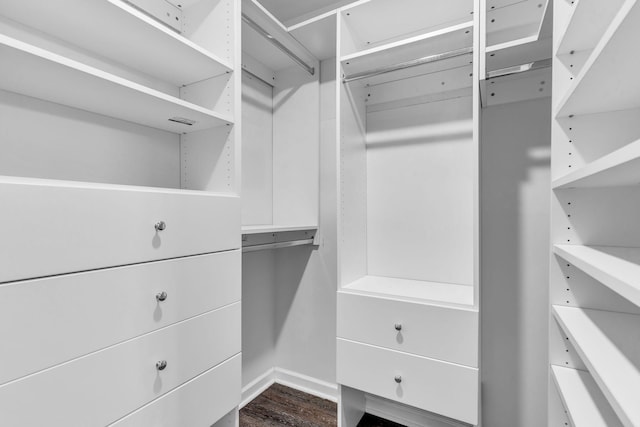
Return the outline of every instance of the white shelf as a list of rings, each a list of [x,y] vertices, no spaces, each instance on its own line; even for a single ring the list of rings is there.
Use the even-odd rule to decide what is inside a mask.
[[[176,133],[186,133],[224,125],[232,125],[232,118],[103,71],[0,34],[0,59],[3,65],[0,69],[0,89],[61,104],[95,113]],[[191,126],[170,121],[171,118],[183,118],[196,122]]]
[[[579,169],[553,181],[553,189],[566,188],[628,186],[640,185],[640,139],[623,147],[590,163]]]
[[[573,426],[576,427],[617,427],[622,425],[611,407],[602,394],[597,385],[589,373],[584,371],[556,366],[552,366],[552,370],[554,381],[562,399]]]
[[[341,288],[340,292],[346,292],[370,295],[382,295],[411,301],[419,300],[458,305],[473,306],[474,302],[474,286],[413,280],[397,278],[376,276],[365,276]]]
[[[553,314],[568,337],[600,389],[622,422],[625,427],[640,426],[640,406],[637,399],[640,394],[640,327],[640,316],[614,312],[558,306],[553,306]]]
[[[99,1],[71,0],[42,1],[38,0],[22,0],[18,1],[3,1],[1,14],[11,19],[42,31],[75,45],[178,86],[186,85],[232,71],[231,62],[213,54],[131,6],[119,0],[103,0]],[[36,8],[39,13],[32,13]]]
[[[449,0],[445,2],[426,2],[422,0],[395,0],[393,1],[379,1],[355,2],[353,6],[342,9],[342,16],[355,43],[354,48],[347,50],[347,46],[343,46],[342,53],[349,54],[366,49],[383,43],[387,43],[414,35],[471,21],[473,16],[473,1],[467,0]]]
[[[640,248],[571,245],[554,245],[554,252],[576,267],[635,304],[640,306]]]
[[[540,33],[549,4],[549,0],[531,0],[511,1],[507,2],[500,0],[487,0],[487,16],[486,20],[487,32],[487,46],[499,45],[511,41],[531,37],[538,37]]]
[[[573,9],[569,18],[569,22],[558,46],[557,55],[562,55],[570,53],[570,51],[577,51],[590,50],[594,48],[604,33],[622,4],[626,0],[609,0],[605,1],[589,0],[577,0],[572,4]]]
[[[558,106],[555,117],[630,109],[640,107],[640,80],[637,76],[637,71],[640,67],[640,55],[636,55],[637,47],[637,29],[640,24],[640,5],[634,0],[627,0],[607,30]]]
[[[289,33],[307,49],[320,61],[331,58],[335,58],[337,41],[336,32],[337,14],[336,9],[321,15],[292,26],[288,27]]]
[[[245,235],[271,233],[289,232],[296,231],[309,231],[313,230],[314,231],[318,229],[317,225],[296,226],[276,225],[243,225],[242,228],[242,234]]]
[[[373,48],[346,55],[341,58],[343,69],[348,76],[365,71],[386,67],[424,57],[470,47],[473,45],[473,22],[465,23],[423,34],[399,41],[386,44]]]

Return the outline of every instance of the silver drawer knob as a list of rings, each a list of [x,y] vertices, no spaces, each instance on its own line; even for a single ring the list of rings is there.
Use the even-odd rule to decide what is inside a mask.
[[[402,330],[402,324],[398,323],[396,323],[395,326],[395,330],[400,331]]]
[[[398,376],[394,376],[396,377],[394,378],[396,383],[400,384],[402,381],[402,377],[400,375],[396,375]]]
[[[166,229],[166,224],[164,221],[160,221],[154,225],[156,231],[162,231]]]
[[[165,369],[167,366],[167,360],[157,361],[156,366],[157,370],[161,371]]]
[[[156,295],[156,299],[161,302],[166,300],[168,296],[167,292],[163,291],[157,294]]]

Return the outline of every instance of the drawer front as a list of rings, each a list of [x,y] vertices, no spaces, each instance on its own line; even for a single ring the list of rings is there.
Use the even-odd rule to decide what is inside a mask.
[[[240,302],[151,333],[25,378],[0,386],[0,425],[13,427],[46,425],[87,427],[92,426],[104,426],[115,421],[240,352]],[[165,369],[157,370],[156,363],[165,360],[167,364]]]
[[[163,427],[209,427],[240,404],[240,391],[241,378],[241,355],[237,355],[138,410],[112,425],[114,427],[140,427],[144,426]]]
[[[405,352],[473,367],[478,367],[478,312],[474,310],[453,308],[401,301],[339,292],[338,299],[337,337],[357,341]]]
[[[3,261],[3,267],[0,271],[0,282],[18,280],[93,269],[240,248],[240,207],[238,198],[173,191],[148,191],[9,183],[0,183],[0,195],[4,208],[0,210],[0,257]],[[164,221],[165,229],[157,232],[155,225]]]
[[[54,277],[0,285],[0,335],[4,342],[0,349],[0,384],[98,350],[240,300],[241,291],[240,272],[241,252],[235,251],[218,253]],[[159,301],[157,295],[166,292],[166,299]]]
[[[337,377],[338,383],[405,404],[471,424],[476,425],[478,420],[478,398],[479,378],[478,369],[457,365],[346,340],[337,339]],[[401,383],[395,382],[398,375]]]

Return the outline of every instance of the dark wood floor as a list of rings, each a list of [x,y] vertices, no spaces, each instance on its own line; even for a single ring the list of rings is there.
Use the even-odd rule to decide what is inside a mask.
[[[240,427],[273,427],[278,426],[301,427],[337,427],[337,405],[333,402],[316,397],[278,384],[274,384],[240,411]],[[401,425],[366,414],[360,422],[357,427],[403,427]]]

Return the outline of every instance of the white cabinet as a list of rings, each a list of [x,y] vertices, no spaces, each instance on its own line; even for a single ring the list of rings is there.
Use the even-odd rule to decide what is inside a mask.
[[[63,1],[54,4],[28,0],[20,3],[3,1],[0,10],[0,62],[7,65],[0,72],[0,126],[2,130],[0,169],[0,198],[5,208],[0,216],[6,227],[0,235],[2,327],[0,333],[7,345],[0,352],[0,362],[4,368],[0,377],[0,425],[106,425],[118,421],[150,423],[161,414],[169,425],[177,425],[176,420],[189,420],[195,425],[212,425],[227,414],[236,418],[240,394],[240,177],[240,2],[236,0],[187,2]],[[205,408],[200,391],[223,397]],[[170,11],[171,26],[164,12]]]
[[[431,418],[446,417],[474,425],[479,424],[479,230],[478,179],[480,100],[479,94],[480,2],[458,1],[439,4],[406,0],[356,3],[338,10],[338,117],[339,157],[338,194],[338,381],[341,387],[339,422],[342,427],[353,427],[376,395],[407,411],[423,410]],[[394,382],[394,376],[402,377],[401,382]]]

